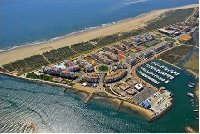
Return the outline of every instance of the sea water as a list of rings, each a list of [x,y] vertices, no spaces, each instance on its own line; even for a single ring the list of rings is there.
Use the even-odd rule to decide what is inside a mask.
[[[118,111],[112,104],[104,100],[98,100],[92,101],[88,104],[84,104],[84,96],[79,94],[74,94],[72,90],[65,92],[63,88],[56,87],[44,84],[40,84],[32,83],[27,81],[9,77],[4,75],[0,75],[0,132],[22,132],[24,126],[29,122],[33,122],[38,127],[40,132],[184,132],[184,128],[189,125],[198,129],[198,121],[199,113],[192,110],[198,109],[198,104],[194,98],[187,97],[187,92],[193,92],[194,89],[192,89],[187,86],[188,82],[196,82],[197,79],[183,70],[178,69],[160,61],[157,62],[175,70],[181,74],[167,84],[162,84],[157,87],[164,87],[173,93],[174,95],[172,108],[167,111],[162,117],[149,123],[145,118],[134,112],[123,109]]]
[[[143,79],[154,86],[158,88],[164,87],[165,89],[171,91],[173,95],[174,93],[173,101],[173,105],[171,109],[160,119],[155,122],[165,123],[169,122],[169,127],[166,123],[166,127],[170,129],[178,130],[180,128],[184,129],[185,126],[190,125],[194,126],[194,127],[198,128],[199,123],[198,116],[199,118],[199,113],[192,110],[199,109],[197,100],[188,96],[187,95],[188,92],[192,93],[194,92],[194,88],[189,88],[188,85],[191,81],[191,83],[197,83],[199,79],[195,77],[187,72],[186,70],[177,68],[162,61],[158,60],[152,60],[157,63],[175,71],[179,73],[179,75],[173,75],[175,79],[170,80],[169,83],[166,83],[159,81],[161,83],[157,84],[156,84],[147,79],[142,76],[137,72],[138,75]],[[146,64],[141,65],[137,70],[141,70],[141,66],[146,68]],[[151,70],[152,69],[147,69],[155,73],[156,75],[156,72]],[[146,63],[152,65],[151,63],[152,61]],[[158,74],[160,77],[164,78],[163,76]],[[150,75],[148,76],[150,76],[155,79],[157,79],[156,78]],[[161,68],[157,67],[155,67],[159,69]]]
[[[167,85],[163,85],[174,94],[173,107],[161,118],[150,123],[145,119],[134,112],[122,110],[119,111],[109,103],[103,100],[99,101],[93,101],[88,104],[84,104],[82,95],[75,94],[70,90],[64,93],[62,88],[54,87],[49,85],[32,83],[0,74],[0,132],[24,132],[25,124],[34,123],[38,127],[40,132],[184,132],[184,127],[190,125],[198,128],[198,112],[193,112],[198,106],[195,100],[187,96],[187,92],[193,92],[193,89],[187,88],[187,83],[191,81],[197,81],[195,78],[183,70],[180,70],[181,74],[177,79]],[[79,31],[89,27],[94,27],[120,20],[133,17],[152,10],[180,6],[199,2],[196,0],[129,0],[60,0],[56,1],[48,0],[0,0],[0,49],[7,49],[15,46],[32,42],[39,42],[68,34],[72,32]]]
[[[3,50],[15,47],[19,45],[27,45],[30,43],[37,43],[51,39],[57,38],[65,35],[83,30],[100,26],[103,24],[108,24],[129,18],[132,18],[147,12],[158,9],[166,8],[170,8],[189,4],[193,4],[198,3],[198,0],[0,0],[0,50]]]

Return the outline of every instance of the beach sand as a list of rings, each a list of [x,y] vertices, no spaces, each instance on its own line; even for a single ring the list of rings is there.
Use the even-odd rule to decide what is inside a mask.
[[[108,102],[112,104],[113,104],[114,107],[118,110],[120,110],[122,108],[128,108],[132,113],[133,111],[136,112],[142,116],[148,119],[150,119],[154,116],[154,112],[152,112],[152,111],[141,107],[135,104],[130,103],[126,101],[123,101],[117,98],[113,98],[107,97],[108,98],[104,97],[95,98],[97,97],[93,98],[96,99],[103,99],[103,100]]]
[[[103,99],[104,101],[108,100],[107,101],[112,103],[114,106],[115,107],[118,109],[120,109],[120,107],[124,107],[129,108],[129,109],[134,111],[147,118],[148,119],[150,119],[154,114],[155,113],[150,110],[146,109],[134,104],[124,101],[123,102],[122,104],[122,100],[121,100],[117,98],[113,98],[113,97],[108,95],[107,97],[94,97],[93,99]],[[88,99],[92,99],[90,96],[93,94],[98,92],[98,91],[92,88],[88,87],[83,87],[78,83],[73,86],[74,90],[80,91],[83,92],[88,93],[88,95],[85,102],[87,102]]]
[[[124,32],[129,31],[143,27],[147,24],[147,22],[156,18],[167,11],[174,9],[180,9],[187,8],[198,7],[198,4],[191,4],[193,5],[189,5],[181,7],[169,9],[156,10],[131,19],[127,19],[118,23],[105,27],[103,27],[79,33],[69,36],[64,37],[53,41],[47,41],[47,42],[35,45],[31,45],[31,44],[26,46],[20,47],[7,51],[1,52],[0,55],[0,66],[18,60],[23,59],[27,57],[49,51],[53,49],[57,49],[66,46],[70,46],[70,45],[82,42],[88,41],[95,38],[114,34],[120,32]]]
[[[77,83],[73,85],[73,89],[77,91],[75,92],[79,92],[79,91],[87,93],[92,94],[97,92],[98,91],[94,89],[89,87],[84,87],[80,85],[82,84],[79,83]]]
[[[155,113],[150,110],[146,109],[134,104],[132,104],[128,102],[124,101],[123,103],[123,107],[131,108],[129,109],[139,113],[140,114],[144,116],[148,119],[151,119],[149,118],[153,117],[154,114]]]

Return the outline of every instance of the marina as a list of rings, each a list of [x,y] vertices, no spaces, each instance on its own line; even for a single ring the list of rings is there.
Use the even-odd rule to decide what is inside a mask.
[[[161,83],[159,82],[146,74],[140,71],[137,72],[142,75],[144,77],[148,79],[154,83],[157,84]]]
[[[2,2],[4,8],[3,13],[6,20],[4,25],[7,32],[10,34],[8,42],[6,37],[1,40],[3,47],[7,41],[6,49],[13,45],[17,48],[1,53],[0,74],[0,132],[4,132],[63,133],[160,133],[174,133],[186,131],[187,127],[199,131],[199,108],[195,86],[199,84],[196,75],[187,72],[186,68],[173,63],[182,59],[193,46],[186,44],[192,42],[181,42],[181,39],[188,37],[193,38],[189,34],[198,27],[197,22],[199,19],[199,4],[193,4],[176,7],[176,2],[172,2],[172,7],[168,9],[163,2],[159,0],[161,6],[155,6],[154,2],[148,0],[132,2],[129,0],[119,0],[119,3],[114,0],[107,1],[102,3],[95,0],[92,2],[77,2],[71,1],[53,2],[45,1],[44,3],[21,0],[15,3],[9,2]],[[16,12],[18,21],[15,16],[11,15],[14,10],[12,4],[21,12]],[[21,22],[22,26],[11,25],[9,22]],[[28,37],[24,37],[18,30],[22,31]],[[36,45],[31,41],[42,42]],[[27,8],[37,10],[31,10],[24,13]],[[125,19],[130,15],[135,18]],[[9,32],[9,26],[14,27],[10,30],[14,32]],[[48,36],[44,35],[44,31],[48,32]],[[167,35],[170,30],[175,32]],[[45,25],[46,30],[40,26]],[[143,5],[148,5],[142,10]],[[90,27],[82,30],[82,27]],[[16,47],[21,44],[22,42],[22,47]],[[31,29],[27,30],[29,24]],[[111,23],[107,20],[114,20]],[[42,11],[36,7],[41,7]],[[37,36],[37,31],[41,34]],[[37,26],[37,20],[40,20]],[[25,41],[27,46],[23,45]],[[140,15],[143,11],[145,14]],[[73,4],[75,8],[71,8]],[[97,16],[98,20],[94,20]],[[61,13],[65,16],[64,19]],[[15,36],[17,40],[13,39]]]
[[[166,116],[161,118],[160,120],[162,120],[162,118],[166,118],[167,119],[172,120],[172,117],[168,117],[168,113],[169,115],[173,114],[177,116],[173,118],[173,120],[176,120],[176,123],[181,124],[180,118],[183,113],[186,117],[181,120],[187,122],[192,119],[193,120],[195,120],[190,124],[194,127],[197,128],[199,127],[194,124],[199,121],[199,111],[196,110],[199,108],[198,103],[195,99],[193,92],[194,88],[191,88],[187,85],[193,83],[192,85],[196,85],[196,82],[199,80],[193,76],[186,71],[175,67],[160,60],[154,60],[146,63],[137,68],[137,72],[138,76],[147,82],[158,88],[162,88],[163,87],[169,91],[174,95],[173,100],[173,102],[177,102],[173,105],[172,109],[174,110],[169,110],[166,114]],[[165,79],[166,79],[164,83],[158,79],[154,76],[147,73],[145,73],[143,68],[145,68]],[[147,78],[148,76],[161,83],[158,84],[152,81]],[[168,72],[163,70],[164,66],[168,68],[170,71]],[[157,102],[160,103],[163,99],[164,98],[160,98]],[[170,77],[167,75],[170,75],[174,77],[171,81]],[[143,75],[138,72],[142,71]],[[191,92],[190,96],[186,95]],[[177,113],[181,115],[180,116],[175,114]],[[190,113],[190,116],[188,116],[188,113]],[[158,66],[157,66],[154,64],[158,64]],[[150,67],[151,68],[153,69],[151,71]],[[154,71],[154,69],[158,71]]]
[[[144,66],[139,67],[139,69],[137,71],[139,74],[153,82],[153,83],[157,85],[161,83],[167,84],[174,80],[175,79],[180,75],[180,72],[177,70],[171,68],[164,65],[162,65],[159,63],[155,61],[149,61],[151,62],[147,62]]]
[[[5,112],[0,112],[1,118],[0,123],[4,123],[7,122],[7,126],[0,128],[0,130],[5,132],[10,131],[21,132],[24,125],[26,124],[21,120],[31,119],[36,125],[40,127],[43,132],[61,132],[65,131],[69,132],[73,131],[78,132],[184,132],[185,126],[190,125],[193,127],[198,128],[199,127],[194,124],[198,124],[199,118],[198,119],[199,112],[194,109],[198,109],[198,103],[192,99],[186,95],[191,89],[187,87],[188,82],[195,81],[194,77],[190,75],[185,72],[179,71],[181,76],[174,80],[170,83],[164,85],[164,83],[159,83],[176,96],[174,98],[175,102],[176,102],[168,112],[158,120],[154,122],[149,123],[143,118],[137,114],[127,113],[120,111],[115,110],[110,104],[100,100],[96,100],[91,102],[87,107],[83,104],[82,97],[78,94],[74,94],[69,90],[63,92],[62,88],[57,87],[44,84],[35,84],[22,80],[2,75],[0,75],[1,83],[0,81],[1,99],[0,101]],[[156,93],[151,96],[155,98],[147,101],[152,104],[155,102],[155,104],[159,103],[165,99],[158,97]],[[9,124],[10,120],[8,117],[14,118],[13,125]],[[76,129],[74,128],[74,124],[78,125],[80,128]],[[140,126],[146,124],[146,127],[142,129]],[[76,116],[71,117],[72,113],[76,113]],[[108,129],[114,123],[112,129]],[[145,79],[147,81],[152,84],[154,83]],[[86,127],[84,123],[89,123]],[[178,83],[175,85],[171,83]],[[14,111],[16,115],[12,114]],[[159,85],[153,85],[159,87]],[[24,88],[21,88],[22,84]],[[157,99],[160,101],[154,101]],[[136,127],[139,130],[135,130]],[[91,116],[93,117],[91,121]],[[187,114],[190,113],[190,116]],[[17,118],[21,117],[21,119]],[[63,124],[67,124],[67,126]],[[20,124],[21,126],[17,125]]]

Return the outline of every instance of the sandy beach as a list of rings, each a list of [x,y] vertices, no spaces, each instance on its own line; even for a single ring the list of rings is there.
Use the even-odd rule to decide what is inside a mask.
[[[141,107],[137,105],[135,105],[125,101],[123,104],[123,107],[125,107],[129,108],[134,111],[137,112],[142,115],[148,119],[149,119],[155,114],[153,112],[147,109]]]
[[[102,99],[103,98],[104,102],[107,98],[107,101],[113,103],[118,110],[121,107],[125,107],[129,108],[129,109],[134,111],[137,112],[142,115],[148,119],[150,119],[154,114],[153,112],[147,109],[145,109],[137,105],[129,103],[129,102],[124,101],[123,103],[117,98],[113,98],[112,96],[108,95],[108,97],[98,97],[100,98],[98,99]],[[86,99],[87,102],[87,99],[92,99],[89,97],[93,94],[98,92],[98,91],[88,87],[83,87],[79,85],[81,84],[76,83],[78,84],[76,84],[73,86],[74,90],[78,90],[82,92],[88,93],[88,95]],[[97,97],[93,98],[96,99],[97,99],[99,98]],[[121,106],[121,102],[122,104]]]
[[[66,46],[70,46],[70,45],[82,42],[88,41],[95,38],[103,36],[111,35],[120,32],[124,32],[129,31],[143,27],[147,24],[147,22],[156,18],[167,11],[174,9],[180,9],[187,8],[198,7],[198,4],[191,4],[193,5],[189,5],[181,7],[168,9],[156,10],[131,19],[127,19],[120,22],[106,27],[102,27],[83,32],[68,36],[52,41],[47,41],[47,42],[35,45],[31,45],[31,44],[26,46],[20,47],[7,51],[1,52],[0,55],[0,66],[18,60],[23,59],[27,57],[49,51],[53,49],[57,49]]]

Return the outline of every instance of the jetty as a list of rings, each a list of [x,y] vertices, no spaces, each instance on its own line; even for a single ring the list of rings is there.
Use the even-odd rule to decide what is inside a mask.
[[[112,100],[114,98],[119,100],[117,110],[124,106],[128,106],[135,111],[143,114],[150,120],[160,117],[164,113],[172,106],[172,96],[170,92],[164,89],[159,89],[154,85],[167,84],[180,75],[180,72],[176,70],[152,60],[159,58],[160,55],[178,46],[180,46],[177,39],[174,36],[174,42],[170,41],[164,40],[160,29],[155,30],[157,31],[144,31],[136,36],[128,33],[117,33],[119,34],[93,39],[66,47],[59,47],[56,51],[42,52],[38,55],[15,62],[2,65],[1,70],[6,71],[4,74],[14,77],[30,81],[32,82],[43,83],[64,88],[64,93],[69,89],[73,90],[75,94],[81,92],[85,93],[87,96],[85,99],[84,103],[89,103],[92,99],[107,98]],[[153,83],[153,85],[143,79],[143,77],[147,79]],[[169,63],[167,63],[177,68],[182,69]],[[184,25],[188,25],[183,19]],[[178,21],[175,25],[179,25]],[[164,25],[162,29],[165,29]],[[118,38],[119,36],[124,38]],[[139,75],[142,76],[140,79]]]
[[[87,97],[84,102],[86,104],[92,99],[93,95],[93,93],[89,93],[87,96]]]

